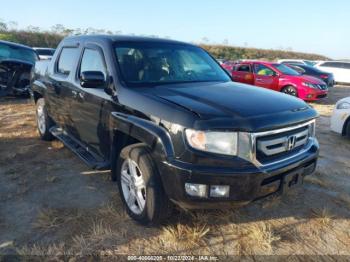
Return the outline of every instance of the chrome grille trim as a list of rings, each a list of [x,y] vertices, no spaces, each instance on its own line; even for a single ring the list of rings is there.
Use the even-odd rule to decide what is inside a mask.
[[[257,146],[258,150],[262,151],[266,156],[272,156],[280,153],[287,152],[293,149],[306,144],[308,140],[309,129],[306,129],[302,131],[297,133],[293,133],[292,135],[287,135],[282,137],[264,141],[259,141],[257,142]],[[295,140],[293,144],[293,148],[288,148],[288,142],[290,137],[295,137]],[[273,148],[269,148],[272,147],[273,145]]]
[[[307,137],[307,140],[303,147],[299,151],[294,154],[278,160],[266,163],[261,163],[257,158],[256,150],[257,146],[257,138],[272,135],[278,134],[290,131],[311,125],[315,125],[315,120],[311,120],[304,123],[289,127],[267,131],[253,133],[243,132],[239,132],[239,139],[245,143],[239,143],[238,154],[241,158],[245,159],[250,162],[259,167],[267,167],[274,164],[283,162],[296,157],[306,152],[311,148],[313,144],[317,143],[317,139],[312,135]]]

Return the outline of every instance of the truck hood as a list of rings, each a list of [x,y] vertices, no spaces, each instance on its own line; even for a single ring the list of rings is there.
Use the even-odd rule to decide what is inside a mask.
[[[151,88],[147,88],[147,96],[155,96],[172,104],[186,109],[194,114],[198,115],[200,119],[196,123],[197,128],[208,127],[208,124],[219,128],[230,127],[245,127],[244,130],[255,130],[290,125],[294,123],[299,123],[316,117],[318,114],[303,101],[297,98],[274,91],[248,85],[231,82],[203,82],[199,83],[180,84],[170,85],[161,85]]]

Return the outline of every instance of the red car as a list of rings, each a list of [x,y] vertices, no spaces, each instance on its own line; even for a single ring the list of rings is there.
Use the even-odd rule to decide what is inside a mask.
[[[282,64],[257,61],[245,61],[237,64],[233,67],[231,73],[233,81],[263,87],[295,96],[307,101],[313,101],[327,96],[328,88],[326,83],[314,77],[302,75],[288,66]]]

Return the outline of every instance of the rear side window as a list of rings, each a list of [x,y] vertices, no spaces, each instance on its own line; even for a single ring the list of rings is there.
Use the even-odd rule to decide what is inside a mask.
[[[346,69],[350,69],[350,63],[343,63],[343,68]]]
[[[105,76],[106,78],[106,69],[104,60],[100,53],[97,50],[93,49],[85,49],[84,52],[81,63],[80,72],[93,71],[97,71],[102,72]]]
[[[341,64],[336,62],[325,62],[319,66],[324,67],[331,67],[338,68],[342,68]]]
[[[69,74],[72,70],[74,66],[74,64],[78,56],[78,48],[70,47],[63,47],[59,59],[57,63],[57,73],[63,74],[65,75],[69,75]]]
[[[251,69],[249,65],[241,65],[237,67],[237,71],[246,72],[251,72]]]

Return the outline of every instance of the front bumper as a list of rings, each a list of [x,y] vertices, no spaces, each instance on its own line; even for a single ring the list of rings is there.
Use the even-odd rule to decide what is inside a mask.
[[[337,133],[342,135],[343,133],[344,125],[347,120],[350,116],[350,110],[346,110],[338,109],[335,108],[332,114],[331,119],[331,130]]]
[[[301,181],[305,176],[313,173],[316,167],[319,147],[317,140],[315,138],[308,150],[297,156],[278,163],[266,166],[257,166],[251,163],[245,163],[243,168],[235,169],[217,166],[213,166],[212,162],[210,166],[195,166],[191,164],[180,162],[175,160],[170,162],[163,162],[158,165],[165,191],[170,199],[181,207],[188,209],[195,209],[220,208],[245,204],[258,199],[277,193],[282,192],[284,188],[283,183],[286,176],[292,172],[298,172]],[[223,198],[218,198],[209,196],[202,198],[190,196],[185,192],[185,183],[190,183],[210,185],[229,185],[230,189],[229,197]]]
[[[303,94],[300,98],[306,101],[315,101],[324,98],[326,98],[328,94],[328,90],[319,90],[311,89],[311,87],[308,91]]]

